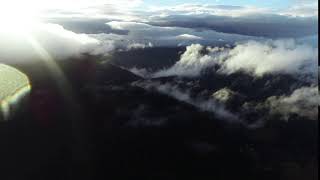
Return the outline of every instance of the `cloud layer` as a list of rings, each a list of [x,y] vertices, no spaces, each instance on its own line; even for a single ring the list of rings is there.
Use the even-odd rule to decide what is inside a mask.
[[[209,69],[215,70],[214,66],[219,66],[217,72],[226,74],[230,74],[235,72],[242,71],[258,76],[262,76],[269,73],[276,73],[308,75],[316,76],[317,70],[317,66],[318,52],[316,48],[306,44],[300,44],[293,40],[269,40],[265,41],[250,41],[245,43],[241,43],[232,48],[206,48],[202,45],[196,44],[187,47],[186,51],[181,56],[180,60],[175,65],[168,69],[157,72],[153,75],[156,77],[167,76],[183,76],[192,77],[199,76],[202,71]],[[202,53],[205,50],[209,52],[206,54]]]
[[[193,43],[210,44],[218,44],[233,43],[237,41],[244,41],[250,39],[260,39],[253,37],[248,36],[233,34],[221,33],[210,30],[199,31],[190,28],[168,27],[153,26],[145,23],[131,22],[112,21],[105,24],[113,31],[120,31],[127,32],[127,34],[103,33],[95,34],[91,34],[92,37],[101,40],[101,41],[112,40],[120,47],[126,47],[131,44],[143,44],[147,47],[150,43],[154,46],[164,46],[169,47],[184,46],[189,45]]]
[[[164,7],[156,8],[156,7],[149,12],[150,16],[146,21],[150,24],[162,26],[183,27],[214,30],[219,32],[239,34],[254,36],[270,37],[274,38],[289,37],[298,37],[317,34],[318,32],[317,28],[318,20],[317,16],[318,14],[318,10],[317,5],[307,3],[309,4],[297,4],[285,10],[274,10],[266,8],[261,8],[250,6],[211,5],[203,4],[183,4],[173,7]]]

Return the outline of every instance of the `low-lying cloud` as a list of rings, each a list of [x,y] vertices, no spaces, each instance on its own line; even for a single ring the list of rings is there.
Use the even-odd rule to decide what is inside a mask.
[[[221,57],[217,54],[208,55],[204,55],[201,51],[202,51],[206,48],[205,47],[199,44],[192,44],[186,48],[186,50],[181,56],[180,60],[174,65],[171,68],[157,72],[153,75],[154,77],[171,76],[178,75],[176,76],[181,76],[192,77],[199,76],[203,70],[209,67],[214,67],[212,66],[216,65],[219,61],[216,59]]]
[[[231,74],[239,71],[243,71],[256,76],[262,76],[269,73],[288,74],[311,75],[315,77],[317,72],[317,65],[318,53],[317,48],[311,46],[307,44],[298,43],[294,40],[269,40],[265,41],[252,41],[237,44],[234,48],[213,48],[209,47],[205,48],[203,45],[195,44],[187,47],[186,51],[182,54],[180,60],[170,68],[155,73],[153,77],[172,76],[181,76],[192,77],[199,76],[202,71],[209,69],[215,70],[214,66],[218,66],[217,72],[225,74]],[[202,53],[206,50],[209,53]]]
[[[320,104],[320,100],[319,91],[317,86],[313,86],[309,87],[302,87],[298,89],[295,90],[291,95],[287,96],[273,96],[268,98],[261,106],[266,107],[271,110],[270,111],[271,114],[281,114],[286,119],[288,119],[291,114],[296,114],[300,116],[309,118],[310,119],[317,120],[318,116],[318,107]]]
[[[148,90],[155,90],[163,94],[173,97],[178,100],[192,105],[204,111],[212,112],[218,116],[220,118],[227,121],[233,121],[238,120],[237,116],[226,110],[222,104],[220,104],[213,99],[207,99],[195,98],[191,97],[190,92],[181,89],[176,85],[168,83],[162,83],[155,81],[145,81],[143,82],[135,82],[133,85],[141,87]]]
[[[245,44],[238,45],[230,51],[226,60],[224,60],[223,65],[221,71],[227,73],[232,73],[237,71],[242,70],[252,73],[258,76],[263,75],[267,73],[286,73],[290,74],[316,72],[316,61],[318,58],[318,53],[317,49],[305,44],[298,44],[293,40],[277,40],[275,41],[268,41],[263,43],[254,41],[251,41]]]

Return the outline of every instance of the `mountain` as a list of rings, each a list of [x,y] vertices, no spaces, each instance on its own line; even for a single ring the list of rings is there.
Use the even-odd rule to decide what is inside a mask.
[[[203,93],[201,96],[211,98],[213,94],[227,86],[233,87],[228,92],[236,97],[242,97],[246,100],[256,100],[258,93],[273,91],[276,89],[263,89],[262,86],[276,77],[256,81],[247,76],[239,74],[227,78],[206,74],[198,80],[173,77],[151,79],[147,80],[132,73],[113,61],[102,61],[95,57],[84,57],[66,62],[57,62],[64,76],[66,84],[60,83],[46,69],[31,69],[32,65],[16,67],[28,75],[32,86],[29,101],[24,110],[5,123],[0,123],[0,164],[3,169],[2,177],[16,179],[130,179],[134,178],[145,179],[233,179],[239,177],[250,179],[290,179],[317,176],[312,167],[318,166],[315,160],[317,156],[316,145],[317,122],[293,116],[288,122],[275,119],[266,122],[264,126],[251,129],[240,123],[229,123],[212,112],[202,110],[187,102],[182,101],[153,89],[147,89],[134,85],[138,82],[150,83],[157,82],[174,84],[183,89],[190,89],[192,94],[200,96],[198,92],[207,90],[207,94]],[[236,83],[239,82],[253,81],[253,85],[249,92],[240,89],[250,87]],[[276,85],[281,85],[291,78],[279,77],[281,80],[274,80]],[[253,119],[261,117],[259,113]],[[147,62],[147,58],[140,61]],[[213,86],[210,82],[217,82]],[[199,86],[194,85],[199,82]]]

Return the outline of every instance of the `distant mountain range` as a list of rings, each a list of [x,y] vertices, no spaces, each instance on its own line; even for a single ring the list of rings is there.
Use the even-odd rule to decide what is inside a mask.
[[[249,179],[313,179],[317,174],[313,169],[317,164],[317,122],[293,113],[286,122],[278,115],[270,115],[268,109],[256,107],[270,96],[290,95],[293,91],[293,86],[298,87],[309,85],[288,75],[271,75],[258,79],[241,72],[226,76],[217,74],[209,70],[204,72],[200,78],[163,77],[159,78],[144,78],[129,71],[132,67],[143,68],[155,71],[172,66],[179,58],[179,53],[184,48],[152,48],[116,53],[110,59],[101,61],[101,57],[85,56],[81,59],[57,62],[62,69],[70,87],[58,87],[59,83],[44,69],[32,69],[30,64],[16,66],[29,76],[33,88],[26,108],[6,123],[0,124],[0,163],[3,171],[2,176],[14,179],[130,179],[134,178],[145,179],[232,179],[236,178]],[[220,107],[237,116],[239,121],[231,122],[217,114],[213,108],[212,112],[200,105],[204,102]],[[252,108],[243,109],[245,103]],[[183,98],[176,98],[179,94]]]

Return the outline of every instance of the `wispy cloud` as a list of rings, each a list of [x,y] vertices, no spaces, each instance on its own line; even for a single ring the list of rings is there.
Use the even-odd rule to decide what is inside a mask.
[[[133,85],[138,86],[144,88],[148,90],[153,90],[153,89],[163,94],[173,97],[178,100],[192,105],[200,109],[201,110],[215,113],[216,116],[223,120],[233,122],[240,122],[237,116],[226,110],[223,105],[219,103],[212,98],[212,99],[192,98],[190,94],[187,90],[183,90],[181,89],[176,85],[168,83],[162,83],[154,81],[144,81],[142,82],[137,82],[133,83]]]

